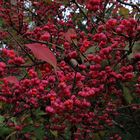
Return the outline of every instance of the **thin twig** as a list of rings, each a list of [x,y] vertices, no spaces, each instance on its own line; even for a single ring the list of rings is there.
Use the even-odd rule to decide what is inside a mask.
[[[130,104],[132,105],[123,106],[118,108],[117,110],[120,110],[130,108],[134,106],[140,106],[140,104]]]
[[[54,44],[50,42],[46,42],[37,40],[26,38],[33,42],[39,43],[47,45],[50,44],[51,45],[55,45],[57,48],[58,49],[62,51],[64,51],[64,50],[61,46]]]
[[[34,60],[24,48],[15,38],[12,33],[9,32],[11,31],[6,30],[13,39],[17,44],[27,55],[31,60],[34,64],[36,62]]]
[[[7,68],[24,68],[31,67],[44,64],[47,62],[42,61],[44,62],[38,62],[28,65],[6,65]]]
[[[140,9],[139,6],[132,3],[128,3],[121,0],[117,0],[118,2],[125,5],[130,6],[134,8],[136,8],[140,13]]]
[[[18,131],[15,131],[13,132],[6,137],[5,140],[9,140],[11,136],[15,135],[17,132]]]
[[[71,1],[76,4],[75,5],[79,8],[79,9],[86,19],[88,20],[88,17],[79,5],[76,0]]]
[[[72,92],[73,92],[76,85],[76,77],[77,71],[75,71],[74,80],[73,81]]]

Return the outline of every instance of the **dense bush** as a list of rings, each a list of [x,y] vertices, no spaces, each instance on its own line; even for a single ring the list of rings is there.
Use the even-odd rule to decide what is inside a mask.
[[[117,0],[42,0],[1,0],[0,3],[0,139],[11,140],[139,140],[140,136],[140,43],[140,5],[139,1]]]

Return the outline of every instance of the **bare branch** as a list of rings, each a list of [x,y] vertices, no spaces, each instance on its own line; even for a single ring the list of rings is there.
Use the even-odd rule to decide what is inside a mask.
[[[140,9],[139,6],[132,3],[128,3],[121,0],[117,0],[117,2],[118,2],[125,5],[130,6],[134,8],[136,8],[140,13]]]

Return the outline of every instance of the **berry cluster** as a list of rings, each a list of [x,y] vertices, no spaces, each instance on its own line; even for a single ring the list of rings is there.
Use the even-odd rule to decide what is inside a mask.
[[[134,122],[134,128],[139,130],[135,137],[139,137],[140,131],[138,126],[139,122],[140,94],[140,52],[135,48],[139,45],[140,37],[140,21],[136,18],[138,9],[137,5],[131,5],[134,10],[131,17],[124,14],[127,10],[121,5],[126,4],[126,1],[121,3],[118,0],[114,1],[102,0],[87,0],[89,1],[79,0],[78,2],[74,0],[70,1],[42,1],[31,1],[29,9],[22,0],[12,3],[4,1],[0,3],[0,22],[2,18],[2,25],[0,25],[0,38],[2,45],[0,52],[0,117],[5,121],[0,122],[0,131],[2,126],[7,130],[0,138],[4,138],[9,139],[13,134],[16,139],[38,139],[42,140],[53,139],[89,140],[106,138],[112,140],[119,140],[126,139],[128,133],[133,137],[135,135],[127,125],[125,117],[120,119],[120,116],[130,116],[131,122]],[[65,15],[68,9],[70,15]],[[30,26],[33,22],[35,24]]]

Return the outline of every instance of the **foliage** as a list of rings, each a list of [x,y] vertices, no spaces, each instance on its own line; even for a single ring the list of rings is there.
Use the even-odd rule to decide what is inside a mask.
[[[11,140],[75,140],[139,140],[140,134],[140,51],[139,47],[140,43],[140,2],[130,2],[126,0],[42,0],[1,0],[0,3],[0,139]]]

